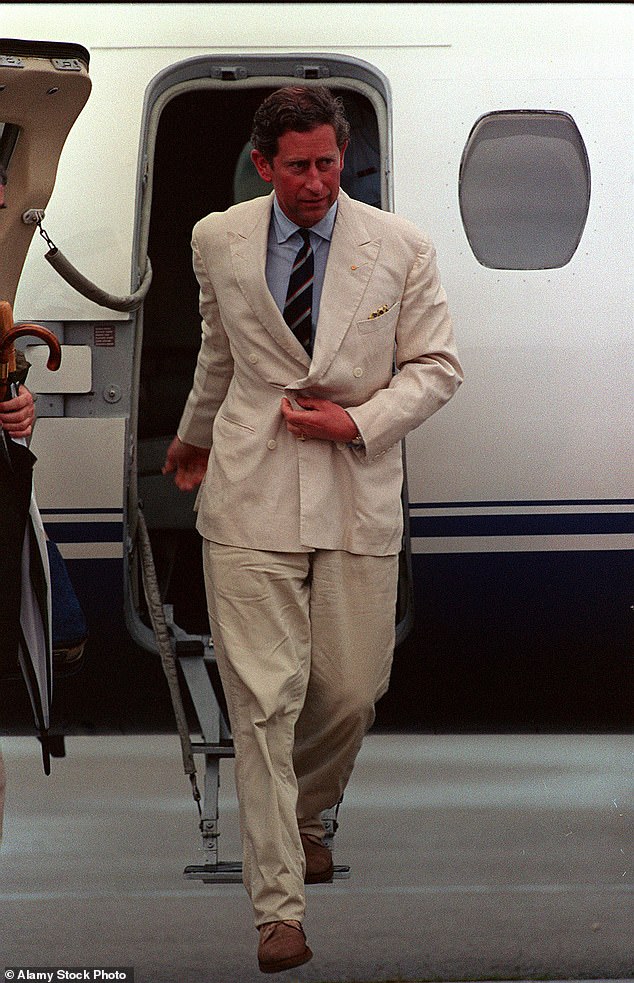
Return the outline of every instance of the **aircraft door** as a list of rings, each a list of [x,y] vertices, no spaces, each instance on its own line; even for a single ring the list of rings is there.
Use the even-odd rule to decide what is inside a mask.
[[[89,96],[92,84],[88,75],[89,55],[85,48],[76,44],[0,39],[0,298],[13,305],[24,262],[36,226],[34,217],[48,205],[53,188],[60,156],[68,134]]]

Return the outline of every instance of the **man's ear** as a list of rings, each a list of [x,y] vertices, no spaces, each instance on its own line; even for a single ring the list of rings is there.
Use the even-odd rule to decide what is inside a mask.
[[[265,181],[271,183],[273,179],[272,169],[270,164],[260,151],[254,148],[251,152],[251,159],[260,177]]]
[[[340,157],[340,169],[343,170],[345,153],[349,143],[349,141],[345,141],[341,148],[339,149]]]

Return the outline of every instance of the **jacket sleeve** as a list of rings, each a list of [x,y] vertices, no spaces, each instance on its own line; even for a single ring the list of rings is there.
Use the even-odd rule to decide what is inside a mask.
[[[375,460],[404,438],[407,433],[419,426],[451,398],[463,380],[463,372],[459,361],[445,292],[440,281],[433,244],[423,240],[419,246],[413,263],[405,280],[396,330],[395,349],[395,372],[388,386],[379,390],[364,404],[347,408],[364,440],[366,460]]]
[[[196,225],[192,239],[193,265],[200,287],[200,311],[202,319],[202,338],[192,385],[177,431],[179,437],[183,442],[206,448],[212,446],[212,432],[215,416],[226,395],[233,373],[233,360],[228,339],[223,326],[216,296],[199,243]]]

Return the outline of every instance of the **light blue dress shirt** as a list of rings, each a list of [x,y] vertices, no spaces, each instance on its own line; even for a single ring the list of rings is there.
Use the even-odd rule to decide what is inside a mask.
[[[269,289],[279,309],[283,312],[291,270],[298,250],[303,242],[298,230],[300,227],[286,216],[274,196],[269,229],[266,269],[266,278]],[[314,256],[314,274],[312,308],[312,339],[314,344],[321,295],[329,251],[337,210],[336,200],[323,218],[309,229],[309,237]]]

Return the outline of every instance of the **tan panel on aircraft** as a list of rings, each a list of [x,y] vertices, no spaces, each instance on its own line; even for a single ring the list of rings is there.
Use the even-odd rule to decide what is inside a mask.
[[[25,348],[25,356],[31,365],[28,378],[28,387],[35,394],[73,394],[90,392],[92,384],[92,348],[88,345],[61,345],[62,361],[59,369],[51,373],[46,364],[49,351],[47,345],[32,345]]]
[[[123,501],[126,422],[124,418],[94,418],[42,417],[36,422],[30,447],[37,459],[34,469],[34,483],[38,504],[41,509],[121,509]],[[85,467],[88,460],[91,467]]]
[[[20,276],[36,225],[23,223],[22,216],[29,209],[46,209],[54,186],[60,156],[68,134],[89,96],[92,85],[84,62],[78,62],[78,71],[56,68],[51,58],[22,56],[18,59],[23,67],[0,64],[0,123],[19,125],[20,133],[8,167],[4,207],[0,212],[0,298],[13,304]]]

